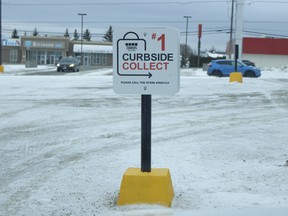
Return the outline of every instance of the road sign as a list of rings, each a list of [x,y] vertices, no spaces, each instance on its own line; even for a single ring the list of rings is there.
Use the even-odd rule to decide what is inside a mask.
[[[176,29],[160,28],[144,29],[115,29],[113,36],[113,87],[115,92],[121,94],[145,94],[149,95],[154,94],[174,94],[178,92],[180,87],[179,61],[180,54],[179,35]]]

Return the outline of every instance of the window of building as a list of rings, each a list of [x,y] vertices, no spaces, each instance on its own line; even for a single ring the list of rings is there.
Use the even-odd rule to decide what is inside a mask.
[[[97,53],[93,55],[93,64],[96,65],[107,65],[107,55],[105,54]]]
[[[107,55],[106,54],[102,54],[102,65],[107,65]]]
[[[96,65],[100,65],[100,55],[101,54],[97,53],[93,55],[93,64]]]
[[[12,62],[17,62],[18,58],[18,50],[14,49],[11,49],[9,52],[9,61]]]

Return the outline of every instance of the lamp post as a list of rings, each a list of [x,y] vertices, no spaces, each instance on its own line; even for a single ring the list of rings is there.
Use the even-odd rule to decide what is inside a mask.
[[[187,43],[188,29],[188,19],[193,17],[189,16],[184,16],[185,19],[186,17],[186,35],[185,50],[185,64],[188,64],[186,63],[187,57]]]
[[[80,62],[82,66],[83,64],[83,16],[88,15],[85,13],[78,13],[79,16],[81,16],[81,59]]]

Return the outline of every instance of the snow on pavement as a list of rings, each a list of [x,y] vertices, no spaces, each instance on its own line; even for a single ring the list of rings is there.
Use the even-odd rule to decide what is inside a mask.
[[[139,95],[116,95],[112,89],[112,76],[107,76],[110,70],[83,73],[79,77],[74,73],[64,76],[16,76],[0,74],[0,163],[0,216],[75,215],[182,215],[286,215],[288,208],[288,163],[287,141],[288,101],[288,83],[287,68],[280,69],[265,69],[261,78],[253,79],[245,78],[243,83],[229,83],[228,78],[207,77],[204,71],[188,69],[181,71],[181,89],[178,94],[171,96],[152,96],[152,167],[164,167],[170,169],[175,195],[171,209],[155,205],[135,205],[118,207],[116,203],[122,176],[128,167],[140,167],[140,114],[141,107]]]

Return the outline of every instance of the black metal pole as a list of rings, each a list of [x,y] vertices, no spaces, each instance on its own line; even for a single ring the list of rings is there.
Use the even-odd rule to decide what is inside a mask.
[[[187,64],[186,59],[187,61],[187,44],[188,30],[188,19],[192,17],[190,16],[184,16],[185,19],[186,17],[186,37],[185,41],[186,39],[185,44],[185,64]],[[186,65],[185,66],[186,68]]]
[[[234,52],[235,58],[235,72],[237,72],[237,65],[239,54],[239,48],[238,44],[235,44],[235,54]]]
[[[151,172],[151,95],[141,95],[141,172]]]
[[[200,56],[201,44],[201,40],[199,37],[198,42],[198,52],[197,65],[198,69],[200,66]]]

